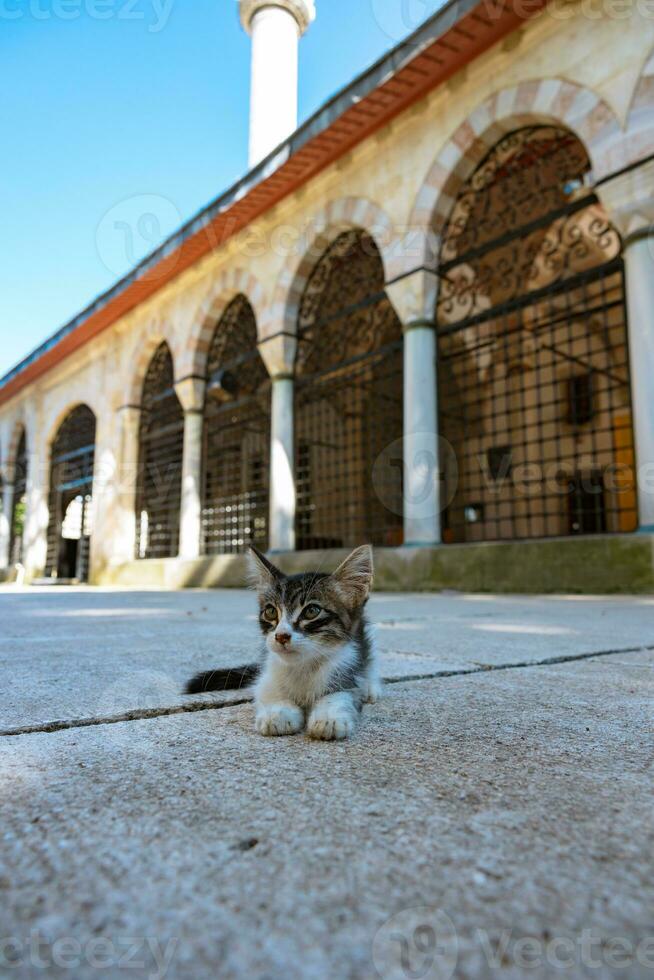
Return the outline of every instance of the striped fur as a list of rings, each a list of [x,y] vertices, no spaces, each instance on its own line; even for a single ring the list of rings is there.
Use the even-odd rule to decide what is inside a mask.
[[[375,649],[364,611],[373,578],[372,548],[365,546],[355,550],[334,573],[308,573],[286,576],[258,551],[251,549],[250,562],[251,581],[258,594],[260,626],[264,642],[261,663],[200,674],[187,684],[187,693],[238,689],[254,683],[257,730],[264,735],[288,735],[306,729],[309,736],[320,739],[343,739],[352,734],[363,703],[377,699],[380,687],[377,673]]]

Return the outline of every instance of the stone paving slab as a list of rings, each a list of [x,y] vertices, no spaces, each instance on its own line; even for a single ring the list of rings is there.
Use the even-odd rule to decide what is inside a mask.
[[[0,587],[0,671],[9,681],[0,704],[0,730],[70,719],[111,716],[142,709],[157,709],[189,703],[180,693],[185,680],[199,670],[239,664],[253,659],[259,643],[252,594],[245,591],[130,592],[117,590],[44,588],[25,590]],[[518,597],[452,594],[375,594],[369,608],[376,626],[385,677],[400,677],[518,662],[534,662],[554,656],[570,656],[603,650],[654,645],[654,598]],[[207,695],[204,700],[223,701],[223,695]]]
[[[361,730],[349,744],[312,743],[303,736],[269,741],[253,733],[251,705],[81,729],[0,738],[1,825],[0,842],[1,954],[12,957],[11,977],[110,976],[189,978],[404,980],[409,976],[444,978],[607,977],[651,978],[654,974],[653,653],[640,652],[548,667],[539,666],[391,685],[383,702],[367,709]]]

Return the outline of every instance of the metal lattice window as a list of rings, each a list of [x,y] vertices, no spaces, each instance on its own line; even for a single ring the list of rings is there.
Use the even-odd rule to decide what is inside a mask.
[[[366,232],[355,230],[339,235],[319,260],[308,282],[301,301],[298,326],[299,340],[295,411],[297,506],[296,528],[298,549],[354,546],[366,542],[388,546],[402,544],[402,441],[403,419],[402,374],[403,358],[401,325],[385,293],[383,262],[375,242]]]
[[[437,307],[440,434],[449,446],[443,457],[444,539],[449,542],[632,531],[637,525],[634,452],[621,240],[586,182],[591,168],[584,147],[570,131],[552,126],[533,126],[510,133],[494,147],[461,189],[443,234],[439,268],[441,284]]]
[[[184,415],[174,388],[174,374],[172,356],[165,341],[159,346],[152,359],[144,382],[141,409],[139,448],[139,464],[136,503],[137,532],[136,553],[137,558],[161,558],[177,556],[179,546],[179,535],[184,427]]]
[[[207,387],[204,415],[204,487],[202,513],[202,541],[204,554],[226,554],[243,552],[251,542],[264,551],[268,545],[270,414],[270,385],[268,373],[258,351],[255,315],[247,299],[240,294],[231,302],[216,328],[208,354]]]
[[[70,412],[60,427],[52,446],[51,455],[46,574],[52,577],[88,581],[89,563],[96,422],[94,413],[86,405],[80,405]]]
[[[23,430],[18,444],[14,466],[14,476],[10,528],[9,556],[10,564],[16,564],[22,562],[24,557],[24,535],[27,499],[27,446],[25,433]]]

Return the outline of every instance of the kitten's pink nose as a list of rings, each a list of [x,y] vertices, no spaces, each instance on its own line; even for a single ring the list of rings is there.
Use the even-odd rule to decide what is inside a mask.
[[[275,634],[275,640],[282,646],[286,646],[290,643],[291,639],[291,635],[286,632],[279,632]]]

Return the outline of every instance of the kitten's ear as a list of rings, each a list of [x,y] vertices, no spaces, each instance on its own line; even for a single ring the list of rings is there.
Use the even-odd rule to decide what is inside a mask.
[[[332,575],[332,580],[337,586],[345,602],[355,608],[364,604],[368,597],[372,586],[373,576],[373,553],[371,545],[365,545],[354,550]]]
[[[270,562],[265,556],[252,546],[250,546],[247,556],[248,562],[248,576],[251,586],[260,591],[277,583],[283,578],[283,573]]]

